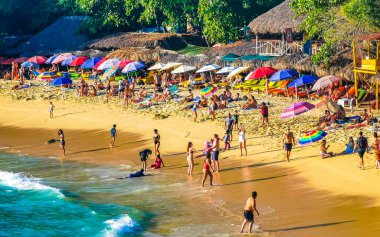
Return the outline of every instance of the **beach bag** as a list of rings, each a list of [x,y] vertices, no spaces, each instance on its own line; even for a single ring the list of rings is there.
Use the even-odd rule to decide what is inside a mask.
[[[357,141],[357,145],[360,150],[365,151],[363,150],[367,149],[368,145],[368,142],[366,138],[364,137],[359,137],[359,139]]]

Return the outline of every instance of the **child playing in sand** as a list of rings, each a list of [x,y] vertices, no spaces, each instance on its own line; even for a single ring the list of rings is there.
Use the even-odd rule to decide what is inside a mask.
[[[202,183],[202,187],[203,187],[208,175],[210,178],[210,186],[213,186],[213,176],[212,171],[213,173],[214,171],[212,168],[211,159],[211,155],[209,152],[204,161],[203,168],[203,174]],[[212,172],[210,171],[211,168]]]
[[[336,155],[332,152],[329,152],[327,151],[329,147],[329,144],[328,146],[326,140],[323,140],[320,147],[320,152],[322,159],[335,156]]]
[[[110,130],[111,141],[110,142],[110,147],[114,147],[115,143],[116,135],[117,131],[116,130],[116,124],[114,124],[112,128]]]
[[[53,112],[55,107],[52,102],[51,100],[50,103],[49,110],[50,118],[53,118]]]
[[[225,134],[224,135],[223,140],[225,144],[224,148],[224,152],[225,151],[230,149],[230,131],[231,130],[227,129]]]
[[[155,163],[148,167],[148,169],[157,169],[161,168],[161,163],[163,168],[164,167],[165,167],[164,163],[162,159],[159,154],[156,156],[156,158]]]

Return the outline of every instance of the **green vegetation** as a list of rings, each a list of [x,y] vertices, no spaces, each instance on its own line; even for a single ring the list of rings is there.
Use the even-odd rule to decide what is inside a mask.
[[[207,47],[203,47],[191,45],[187,45],[189,46],[185,48],[178,51],[177,52],[181,54],[192,55],[196,55],[201,54],[207,49],[208,49]]]
[[[317,55],[313,56],[313,62],[317,64],[329,64],[329,59],[336,51],[339,46],[349,46],[353,39],[361,35],[380,30],[380,0],[316,0],[294,0],[291,5],[297,16],[306,18],[302,26],[306,34],[307,38],[316,39],[322,39],[326,42],[325,44]]]

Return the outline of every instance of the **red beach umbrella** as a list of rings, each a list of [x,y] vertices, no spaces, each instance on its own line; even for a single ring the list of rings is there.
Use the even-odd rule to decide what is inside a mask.
[[[20,57],[15,59],[11,62],[16,63],[23,63],[27,61],[29,59],[26,57]]]
[[[277,70],[273,68],[269,67],[259,67],[251,73],[248,79],[254,80],[255,79],[259,79],[267,77],[269,77],[274,74]]]
[[[10,59],[5,59],[5,60],[1,62],[1,64],[6,65],[11,65],[14,59],[15,58],[8,58]]]
[[[84,56],[79,56],[81,57],[78,57],[72,60],[72,62],[68,65],[71,66],[81,66],[84,62],[88,60],[88,58]]]
[[[104,62],[108,60],[108,59],[109,58],[105,57],[103,58],[97,62],[93,68],[94,68],[96,71],[98,67]]]
[[[134,61],[130,60],[126,59],[128,60],[124,60],[120,61],[119,65],[120,69],[122,69],[127,65],[132,62]]]
[[[33,62],[39,64],[37,65],[45,64],[45,63],[47,59],[46,57],[40,56],[35,56],[30,58],[26,61],[31,62]]]

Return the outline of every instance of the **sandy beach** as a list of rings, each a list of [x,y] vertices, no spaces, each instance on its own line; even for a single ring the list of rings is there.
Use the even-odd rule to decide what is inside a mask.
[[[358,155],[347,155],[321,160],[319,153],[318,144],[304,147],[296,146],[292,154],[290,164],[285,161],[280,141],[287,124],[278,120],[280,107],[290,101],[283,98],[271,98],[273,105],[273,125],[268,130],[259,128],[259,111],[251,111],[241,115],[249,133],[247,140],[248,157],[240,157],[235,135],[231,150],[221,153],[221,172],[215,175],[215,187],[205,187],[207,194],[199,198],[194,194],[194,201],[183,199],[183,205],[196,211],[204,224],[211,220],[228,235],[236,235],[239,231],[244,203],[254,189],[259,192],[258,207],[261,215],[255,219],[260,227],[256,234],[262,236],[376,236],[380,228],[378,221],[380,214],[380,188],[375,184],[380,181],[379,171],[375,170],[374,154],[365,155],[366,170],[357,169]],[[145,148],[152,148],[153,129],[157,128],[162,136],[161,153],[167,167],[155,172],[173,175],[174,180],[167,180],[168,183],[175,183],[176,176],[187,180],[189,189],[199,190],[202,173],[202,159],[196,159],[195,174],[191,178],[186,176],[187,165],[185,153],[187,141],[192,141],[198,150],[203,149],[203,142],[215,133],[222,136],[224,132],[223,123],[226,112],[220,113],[217,121],[203,119],[201,123],[193,123],[187,114],[164,110],[164,114],[171,114],[166,118],[161,120],[152,110],[144,112],[127,109],[116,103],[89,103],[86,98],[75,101],[52,99],[56,107],[54,119],[49,119],[48,110],[48,100],[39,98],[18,100],[3,94],[0,98],[0,144],[3,152],[18,152],[34,156],[58,159],[62,162],[74,161],[107,166],[131,165],[137,169],[140,165],[138,152]],[[347,131],[339,131],[332,133],[327,137],[333,151],[338,152],[344,150],[345,142],[351,134],[357,136],[358,130],[354,129]],[[67,143],[67,154],[63,159],[59,158],[58,144],[45,144],[48,139],[57,138],[57,129],[64,129]],[[109,130],[113,123],[117,124],[118,135],[115,148],[109,149]],[[315,119],[313,115],[307,115],[291,121],[298,130],[297,121],[305,123],[309,117]],[[159,232],[163,225],[154,228]],[[368,130],[363,129],[366,135],[370,134]],[[153,163],[152,156],[149,163]]]

